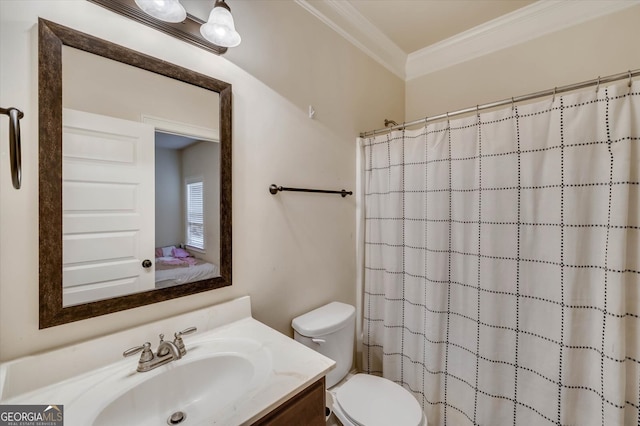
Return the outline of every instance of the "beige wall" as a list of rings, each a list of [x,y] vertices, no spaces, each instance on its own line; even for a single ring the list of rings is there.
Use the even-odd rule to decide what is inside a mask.
[[[406,87],[406,122],[447,112],[561,86],[640,68],[640,57],[637,42],[640,37],[640,5],[506,49],[418,78],[408,81]]]
[[[155,247],[162,247],[179,244],[184,242],[185,225],[184,220],[184,207],[182,194],[183,190],[182,165],[182,154],[180,150],[160,148],[156,147],[155,152]]]
[[[214,130],[219,129],[219,95],[215,92],[148,71],[63,45],[62,53],[63,71],[63,107],[134,121],[140,122],[143,115]]]
[[[2,361],[117,331],[247,294],[251,294],[254,317],[283,332],[290,333],[290,320],[295,316],[331,300],[355,303],[355,200],[351,197],[283,193],[273,196],[268,193],[268,184],[355,189],[355,136],[362,130],[379,127],[386,116],[404,116],[403,82],[351,45],[292,1],[233,1],[232,8],[244,42],[221,58],[133,22],[86,1],[53,1],[1,0],[0,5],[0,97],[3,107],[14,106],[26,112],[22,124],[23,152],[23,189],[12,189],[8,163],[7,120],[0,120],[0,311],[0,357]],[[38,331],[38,228],[37,141],[38,137],[37,60],[37,20],[39,16],[233,84],[233,283],[231,287]],[[306,118],[309,103],[318,111],[315,121]]]
[[[220,180],[219,176],[220,164],[220,144],[215,142],[200,141],[182,150],[182,175],[180,181],[183,186],[188,178],[199,177],[203,179],[204,197],[204,204],[203,209],[205,221],[205,253],[196,253],[195,256],[213,263],[218,266],[220,265],[220,229],[219,225],[220,195]],[[186,206],[186,191],[183,191],[185,198],[181,204]]]
[[[362,131],[382,127],[386,118],[404,116],[404,82],[356,48],[330,28],[301,7],[292,5],[293,0],[231,0],[229,4],[236,19],[236,27],[243,35],[243,42],[238,48],[230,49],[225,56],[290,102],[306,116],[310,103],[316,111],[316,120],[339,136],[353,139]],[[355,155],[339,156],[335,153],[336,165],[353,168]],[[271,124],[275,127],[279,124],[275,121]],[[330,149],[330,144],[324,144]]]

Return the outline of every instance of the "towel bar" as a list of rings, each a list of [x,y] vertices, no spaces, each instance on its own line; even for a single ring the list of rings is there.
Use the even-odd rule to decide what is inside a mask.
[[[349,195],[353,195],[352,191],[347,191],[343,189],[339,191],[329,190],[310,189],[298,188],[292,188],[279,186],[272,184],[269,188],[269,192],[274,195],[281,191],[289,191],[302,192],[319,193],[340,194],[343,198]]]
[[[10,160],[12,179],[13,185],[15,189],[20,189],[21,185],[21,149],[20,126],[19,120],[23,118],[24,116],[23,112],[15,108],[12,107],[8,108],[0,108],[0,113],[9,116],[10,124],[9,132],[10,154]]]

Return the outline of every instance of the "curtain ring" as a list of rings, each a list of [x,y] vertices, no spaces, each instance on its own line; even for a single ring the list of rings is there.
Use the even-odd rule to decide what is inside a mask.
[[[632,74],[630,70],[628,72],[629,79],[628,84],[628,94],[632,93],[631,92],[632,82]]]
[[[596,89],[596,93],[600,92],[599,91],[600,85],[600,80],[601,78],[602,77],[598,76]]]
[[[555,103],[557,88],[558,87],[554,87],[552,100],[552,104]]]
[[[511,101],[512,111],[515,110],[515,104],[514,97],[511,97]]]

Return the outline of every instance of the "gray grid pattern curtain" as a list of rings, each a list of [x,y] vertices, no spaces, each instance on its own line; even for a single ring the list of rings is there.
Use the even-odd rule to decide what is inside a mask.
[[[635,425],[640,423],[640,86],[623,83],[464,118],[431,124],[417,131],[401,131],[363,140],[365,208],[365,275],[363,315],[364,371],[385,376],[409,389],[422,404],[430,425]]]

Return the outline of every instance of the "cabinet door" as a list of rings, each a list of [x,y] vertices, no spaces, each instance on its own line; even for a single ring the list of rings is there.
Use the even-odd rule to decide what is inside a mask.
[[[256,422],[254,426],[322,426],[326,425],[325,416],[325,380],[323,376],[322,378]]]

